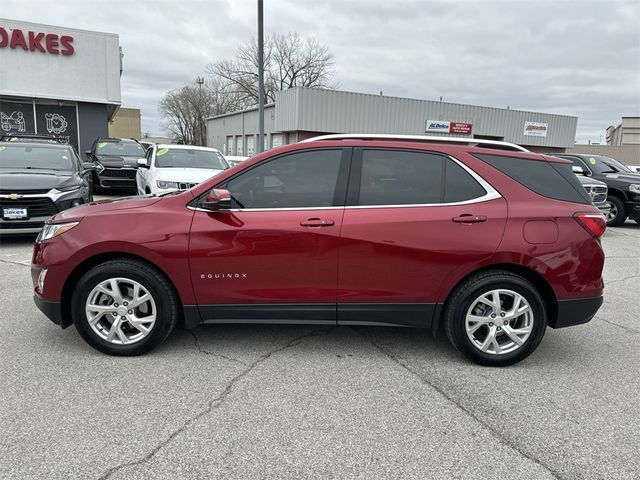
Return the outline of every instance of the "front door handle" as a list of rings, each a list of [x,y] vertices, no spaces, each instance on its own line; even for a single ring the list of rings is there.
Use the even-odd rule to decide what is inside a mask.
[[[483,215],[462,214],[462,215],[452,218],[452,221],[458,223],[472,224],[473,223],[479,223],[487,221],[487,217]]]
[[[310,218],[308,219],[300,222],[301,227],[302,226],[309,227],[320,227],[333,226],[335,222],[332,220],[325,220],[318,218]]]

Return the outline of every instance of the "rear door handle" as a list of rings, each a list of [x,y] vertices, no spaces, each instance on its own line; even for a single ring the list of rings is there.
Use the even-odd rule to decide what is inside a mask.
[[[318,218],[310,218],[308,219],[300,222],[301,227],[302,226],[311,227],[320,227],[333,226],[335,222],[332,220],[325,220]]]
[[[452,221],[458,223],[472,224],[473,223],[479,223],[487,221],[487,217],[483,215],[462,214],[462,215],[452,218]]]

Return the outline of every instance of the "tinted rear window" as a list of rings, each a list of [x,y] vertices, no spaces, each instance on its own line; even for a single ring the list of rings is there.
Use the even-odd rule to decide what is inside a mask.
[[[360,205],[408,205],[441,203],[442,195],[443,157],[438,155],[411,151],[365,149],[362,154],[362,170],[360,190]]]
[[[484,189],[471,175],[455,162],[448,159],[446,161],[445,187],[444,200],[445,203],[452,203],[466,201],[482,197],[487,193]]]
[[[553,163],[544,161],[528,160],[516,157],[500,156],[485,154],[474,154],[479,158],[534,192],[546,197],[558,200],[584,204],[591,204],[590,199],[572,170],[572,164]]]

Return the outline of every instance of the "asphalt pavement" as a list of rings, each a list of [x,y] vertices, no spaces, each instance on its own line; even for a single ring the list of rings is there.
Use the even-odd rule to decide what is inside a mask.
[[[448,478],[521,479],[638,479],[640,470],[640,226],[628,221],[624,226],[607,230],[602,240],[607,255],[605,303],[594,320],[585,325],[561,330],[548,329],[541,345],[531,357],[517,365],[501,369],[475,366],[458,355],[443,337],[435,340],[426,332],[412,329],[284,326],[202,326],[193,331],[177,330],[157,349],[143,357],[119,358],[102,355],[83,342],[73,327],[63,331],[44,317],[33,304],[29,268],[33,238],[1,238],[0,254],[0,478],[35,479],[103,478],[116,479],[182,478],[225,479],[271,478],[402,479]]]

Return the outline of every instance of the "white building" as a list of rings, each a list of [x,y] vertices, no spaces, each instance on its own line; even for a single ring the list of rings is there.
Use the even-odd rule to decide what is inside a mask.
[[[90,148],[95,137],[108,135],[108,121],[114,116],[121,104],[120,76],[122,71],[121,52],[118,35],[0,18],[0,134],[15,133],[33,133],[54,135],[65,139],[81,152]]]
[[[372,133],[422,135],[446,135],[471,138],[509,141],[525,146],[533,151],[562,152],[568,147],[573,146],[577,127],[577,117],[538,112],[376,95],[330,90],[297,87],[276,93],[275,103],[265,106],[265,145],[267,149],[328,133]],[[214,147],[230,155],[253,155],[257,152],[258,114],[257,107],[207,119],[207,145]]]

